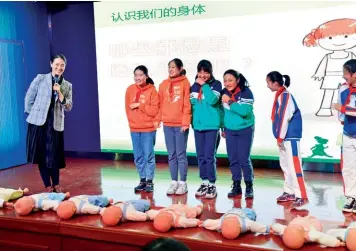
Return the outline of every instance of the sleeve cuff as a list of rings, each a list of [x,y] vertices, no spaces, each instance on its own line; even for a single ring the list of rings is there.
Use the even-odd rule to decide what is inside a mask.
[[[139,110],[141,110],[143,113],[145,110],[145,104],[141,103],[140,102],[139,108],[138,106]]]
[[[230,106],[235,102],[233,100],[229,100],[228,103],[229,107]]]
[[[284,140],[285,139],[277,138],[277,142],[280,143],[282,143]]]
[[[344,114],[345,114],[346,110],[346,106],[344,105],[341,107],[341,111],[340,112]]]

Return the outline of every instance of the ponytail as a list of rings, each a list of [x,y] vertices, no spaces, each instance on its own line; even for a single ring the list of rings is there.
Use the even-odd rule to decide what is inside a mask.
[[[283,75],[277,71],[273,71],[267,74],[267,78],[269,78],[272,82],[276,82],[280,85],[278,86],[284,86],[288,88],[290,85],[290,77],[287,75]]]
[[[282,75],[282,76],[284,79],[284,86],[288,88],[290,85],[290,77],[287,75]]]
[[[154,82],[151,77],[147,77],[146,84],[149,84],[154,85]]]
[[[185,76],[186,74],[186,70],[184,69],[182,69],[181,73],[180,71],[180,76]]]

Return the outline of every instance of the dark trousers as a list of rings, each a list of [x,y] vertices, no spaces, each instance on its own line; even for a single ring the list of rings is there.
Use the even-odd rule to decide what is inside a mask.
[[[39,164],[39,169],[41,177],[45,186],[45,187],[49,187],[59,185],[59,169],[57,168],[47,168],[45,165]]]
[[[252,182],[254,178],[253,167],[251,162],[250,155],[253,139],[254,130],[254,126],[239,130],[231,130],[225,129],[226,143],[228,158],[230,163],[229,167],[232,174],[232,181],[241,181],[242,177],[242,171],[244,178],[245,182]]]
[[[199,169],[200,175],[201,180],[207,180],[212,183],[215,183],[216,179],[216,152],[220,139],[219,130],[210,130],[202,131],[194,130],[195,142]]]

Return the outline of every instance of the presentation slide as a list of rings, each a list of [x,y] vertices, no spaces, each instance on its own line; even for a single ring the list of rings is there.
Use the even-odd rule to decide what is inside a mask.
[[[325,2],[230,2],[94,2],[100,121],[101,148],[103,152],[133,152],[129,127],[125,112],[125,92],[127,87],[134,83],[133,69],[142,64],[147,67],[157,89],[159,85],[168,75],[168,62],[175,57],[182,59],[189,79],[193,85],[198,62],[203,59],[211,60],[213,66],[214,76],[223,83],[223,73],[228,69],[232,68],[242,73],[247,79],[255,98],[254,109],[256,120],[252,154],[254,159],[278,159],[278,148],[272,132],[271,111],[275,95],[267,87],[265,79],[268,72],[276,70],[291,77],[290,91],[294,96],[302,114],[303,122],[303,137],[301,141],[301,153],[304,161],[335,162],[340,161],[340,151],[342,128],[336,112],[330,109],[332,103],[337,101],[339,83],[343,83],[342,66],[348,60],[356,57],[356,20],[349,20],[355,16],[356,6],[349,3]],[[159,154],[167,154],[162,127],[157,132],[155,151]],[[191,155],[195,155],[194,132],[190,127],[187,151]],[[226,143],[222,138],[218,151],[218,156],[226,156]],[[324,38],[314,40],[319,36]]]

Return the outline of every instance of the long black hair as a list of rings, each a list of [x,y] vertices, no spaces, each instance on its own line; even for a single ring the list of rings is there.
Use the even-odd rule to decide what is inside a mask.
[[[240,73],[235,70],[231,69],[230,69],[226,71],[223,76],[227,75],[228,74],[233,75],[237,81],[238,79],[239,81],[238,85],[242,92],[243,91],[244,91],[246,87],[249,87],[249,83],[248,82],[244,76],[244,75]]]
[[[172,59],[170,62],[169,60],[168,67],[170,63],[173,62],[174,62],[177,68],[182,69],[180,73],[180,76],[186,75],[186,71],[183,67],[183,63],[181,59],[177,58]]]
[[[290,85],[290,77],[287,75],[283,75],[279,72],[277,71],[273,71],[269,73],[268,72],[267,76],[272,82],[276,82],[281,86],[286,86],[288,88]]]
[[[154,82],[150,76],[149,78],[148,71],[147,67],[143,65],[141,65],[137,66],[134,70],[134,74],[136,70],[139,70],[143,72],[147,77],[146,84],[150,84],[154,85]]]
[[[54,56],[53,55],[50,62],[53,63],[55,59],[59,58],[63,60],[65,64],[66,65],[67,65],[67,61],[66,57],[62,54],[58,54]]]

